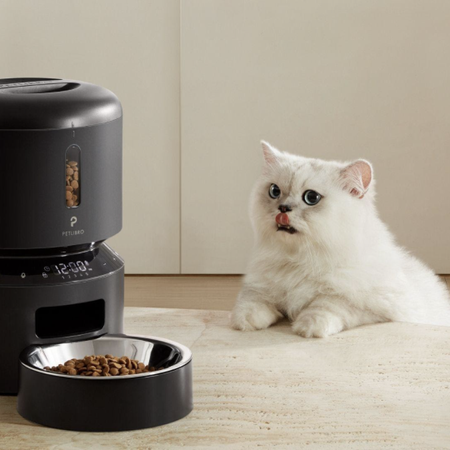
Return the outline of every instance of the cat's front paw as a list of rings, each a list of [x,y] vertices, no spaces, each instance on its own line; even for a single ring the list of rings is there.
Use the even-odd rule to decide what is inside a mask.
[[[308,338],[314,337],[317,338],[323,338],[332,334],[336,334],[343,329],[336,318],[329,314],[307,313],[306,312],[299,315],[292,325],[293,331],[303,337]]]
[[[281,313],[276,310],[273,306],[260,302],[255,302],[238,302],[231,313],[231,325],[234,329],[244,331],[251,331],[265,329],[267,328],[277,321],[282,315]]]

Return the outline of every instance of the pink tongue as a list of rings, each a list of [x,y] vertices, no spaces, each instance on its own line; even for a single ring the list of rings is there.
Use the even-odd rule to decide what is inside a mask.
[[[283,213],[279,213],[276,217],[275,219],[278,224],[283,225],[289,225],[289,218],[287,214]]]

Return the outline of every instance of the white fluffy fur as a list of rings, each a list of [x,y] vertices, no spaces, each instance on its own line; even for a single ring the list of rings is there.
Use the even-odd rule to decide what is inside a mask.
[[[250,205],[250,214],[256,238],[255,246],[244,283],[231,316],[232,326],[240,330],[254,330],[268,328],[284,315],[291,320],[294,332],[305,337],[322,337],[365,324],[390,321],[398,321],[450,326],[450,298],[446,287],[430,269],[395,243],[393,237],[379,217],[374,202],[374,184],[371,164],[364,160],[348,163],[305,158],[281,152],[263,142],[265,163],[263,173],[253,189]],[[294,234],[278,231],[275,219],[280,204],[289,204],[293,210],[288,213],[290,224],[299,231]],[[317,205],[309,206],[301,199],[307,188],[319,192],[323,197]],[[269,197],[268,193],[271,183],[277,184],[281,190],[281,198],[275,200]]]

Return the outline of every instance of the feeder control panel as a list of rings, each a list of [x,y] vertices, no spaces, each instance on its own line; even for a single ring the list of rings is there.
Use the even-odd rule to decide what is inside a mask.
[[[120,256],[105,244],[101,244],[99,247],[85,252],[74,254],[62,254],[57,256],[28,258],[22,257],[0,257],[0,285],[29,286],[79,282],[98,277],[108,275],[123,266],[123,261]]]

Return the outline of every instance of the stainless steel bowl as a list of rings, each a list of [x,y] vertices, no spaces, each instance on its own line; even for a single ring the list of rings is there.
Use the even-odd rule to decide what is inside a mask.
[[[81,341],[56,344],[30,346],[23,350],[20,356],[19,390],[17,407],[20,414],[30,421],[54,428],[79,431],[120,431],[140,429],[162,425],[185,417],[193,409],[192,384],[192,355],[189,349],[182,345],[165,339],[151,337],[118,335],[105,335],[98,338]],[[47,366],[57,366],[72,358],[81,359],[88,355],[101,355],[109,354],[120,357],[127,356],[156,368],[163,367],[165,369],[134,375],[103,377],[90,377],[61,374],[43,369]]]
[[[153,372],[149,372],[121,377],[77,377],[82,380],[109,381],[113,379],[118,379],[160,375],[165,372],[174,370],[188,363],[192,357],[191,351],[183,345],[164,339],[152,337],[124,337],[124,335],[105,335],[99,338],[75,342],[32,346],[21,363],[32,370],[44,371],[48,375],[71,378],[75,376],[43,370],[47,366],[57,366],[73,358],[81,359],[89,355],[101,355],[110,354],[117,357],[126,356],[157,368],[164,367],[166,368]]]

